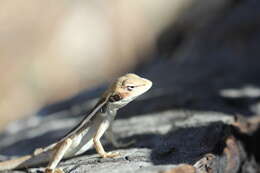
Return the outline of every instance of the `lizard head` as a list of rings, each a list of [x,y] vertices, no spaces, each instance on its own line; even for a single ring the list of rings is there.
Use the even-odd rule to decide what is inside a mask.
[[[109,99],[109,102],[119,108],[125,106],[125,105],[144,93],[150,89],[152,85],[152,82],[149,80],[141,77],[135,74],[130,73],[118,78],[118,80],[112,85],[111,89],[112,93]]]

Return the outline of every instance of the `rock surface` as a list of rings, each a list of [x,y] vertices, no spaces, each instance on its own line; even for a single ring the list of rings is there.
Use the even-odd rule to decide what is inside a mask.
[[[60,166],[67,172],[90,172],[101,173],[105,172],[118,173],[124,173],[133,172],[137,173],[164,172],[193,172],[192,167],[198,172],[207,173],[215,172],[226,173],[254,173],[259,172],[259,151],[257,150],[259,133],[259,117],[247,120],[250,116],[260,114],[260,81],[259,74],[260,70],[259,31],[259,13],[260,1],[243,1],[235,3],[205,25],[195,28],[184,33],[180,33],[170,27],[159,39],[158,43],[159,51],[156,56],[162,56],[167,58],[155,59],[153,63],[144,66],[136,72],[152,80],[154,85],[150,92],[120,111],[114,128],[122,141],[137,140],[132,147],[116,149],[104,141],[106,150],[117,150],[121,152],[121,156],[113,159],[102,159],[92,150],[81,156],[61,162]],[[44,108],[31,118],[15,122],[8,127],[5,132],[1,134],[0,151],[2,155],[14,156],[26,154],[32,152],[34,148],[46,145],[53,142],[62,136],[80,120],[80,115],[91,107],[96,100],[94,99],[102,92],[103,87],[95,90],[83,93],[65,102]],[[179,34],[183,34],[181,38],[171,37]],[[241,114],[244,118],[238,118],[237,114]],[[36,173],[35,168],[28,170]],[[179,43],[176,47],[176,38]]]

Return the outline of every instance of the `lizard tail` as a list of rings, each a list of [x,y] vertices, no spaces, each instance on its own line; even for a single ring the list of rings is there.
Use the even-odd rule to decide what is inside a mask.
[[[20,164],[21,165],[26,161],[32,158],[32,156],[31,155],[27,155],[16,159],[9,160],[1,162],[0,163],[0,171],[6,170],[17,169],[15,168],[20,168]]]

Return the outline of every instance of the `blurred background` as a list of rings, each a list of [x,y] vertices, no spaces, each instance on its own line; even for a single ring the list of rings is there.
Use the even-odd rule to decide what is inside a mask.
[[[147,61],[153,56],[149,56],[154,46],[154,41],[159,32],[169,23],[169,18],[174,15],[191,0],[186,0],[182,2],[169,0],[165,0],[161,2],[153,2],[145,0],[137,1],[102,1],[98,0],[54,1],[50,0],[42,1],[27,0],[25,3],[18,0],[12,1],[5,0],[1,1],[0,12],[0,68],[1,72],[0,95],[0,129],[4,128],[7,123],[22,116],[28,115],[45,105],[53,103],[70,97],[82,90],[96,86],[101,82],[109,81],[120,74],[130,71],[139,64]]]
[[[2,129],[11,121],[33,113],[43,107],[72,97],[80,92],[97,86],[101,83],[107,82],[124,73],[133,71],[137,68],[141,69],[144,64],[159,63],[158,59],[162,59],[181,57],[186,58],[186,46],[190,52],[194,54],[194,44],[199,45],[198,41],[193,42],[194,36],[207,34],[215,41],[220,37],[230,40],[236,38],[241,38],[229,43],[211,45],[211,50],[217,51],[223,46],[228,47],[234,43],[237,47],[231,50],[240,55],[247,57],[250,52],[242,51],[248,40],[253,37],[250,31],[256,31],[259,22],[258,1],[247,2],[240,0],[220,0],[216,1],[196,0],[162,0],[158,1],[144,0],[135,1],[131,0],[109,0],[105,1],[97,0],[73,0],[57,1],[47,0],[43,1],[35,0],[20,1],[16,0],[11,1],[2,0],[0,7],[0,71],[1,75],[0,92],[0,129]],[[207,47],[209,42],[203,42],[204,50],[209,51]],[[217,64],[216,58],[207,56]],[[160,76],[160,71],[157,75],[165,78],[165,74]]]

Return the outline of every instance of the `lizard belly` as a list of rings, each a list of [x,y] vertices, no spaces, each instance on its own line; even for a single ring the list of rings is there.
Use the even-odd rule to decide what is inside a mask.
[[[81,154],[90,149],[93,145],[93,136],[95,132],[95,129],[91,128],[87,128],[79,134],[73,137],[73,142],[69,148],[65,155],[65,159],[66,158]]]
[[[68,150],[65,154],[66,159],[67,158],[72,156],[79,155],[85,152],[90,149],[93,145],[94,144],[93,139],[97,132],[100,127],[101,126],[107,128],[109,125],[110,120],[103,114],[97,114],[95,119],[90,126],[82,131],[78,132],[78,134],[74,136],[73,137],[72,143]]]

